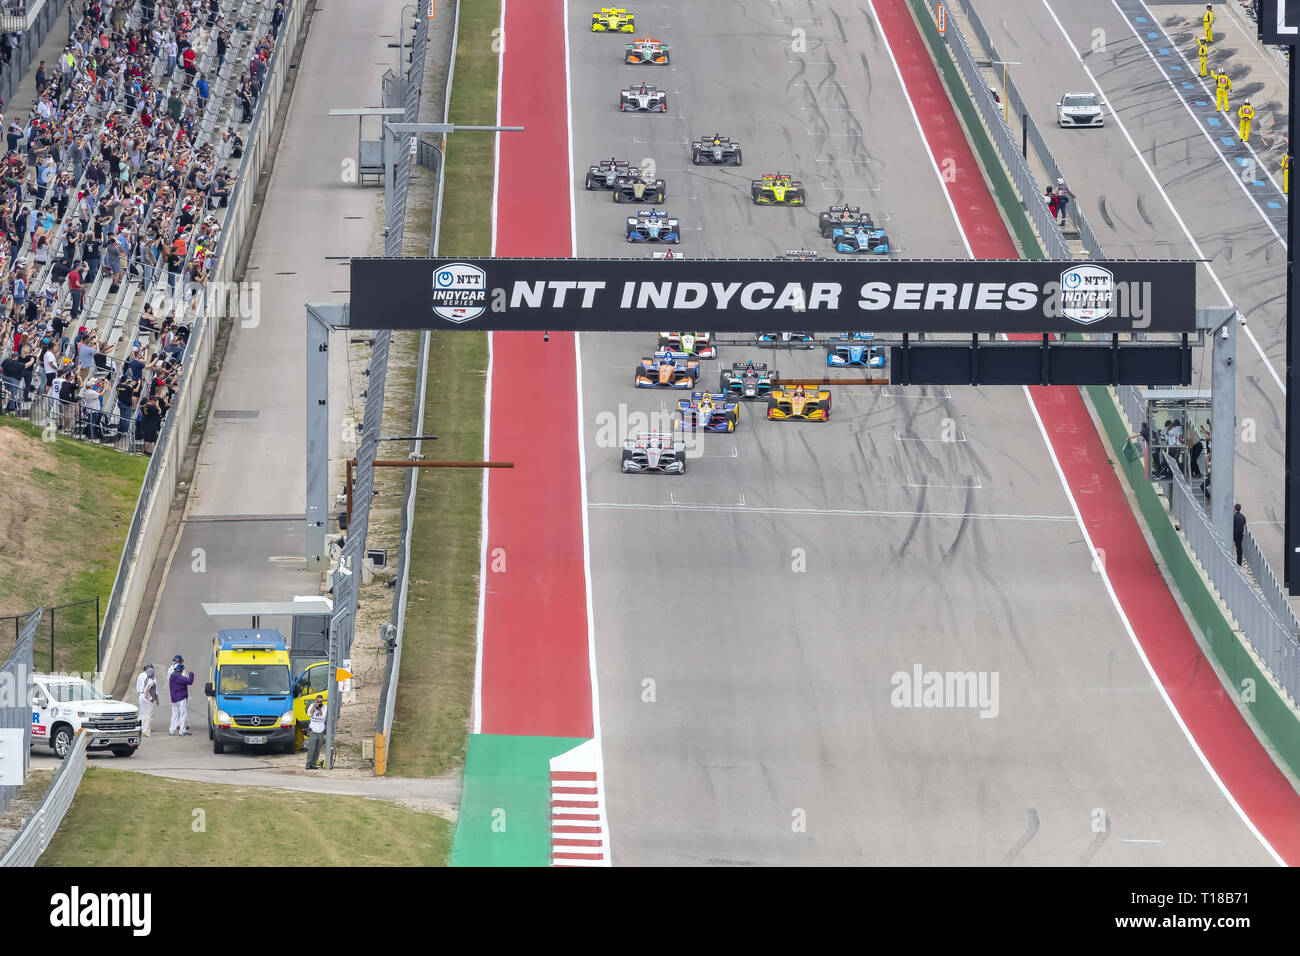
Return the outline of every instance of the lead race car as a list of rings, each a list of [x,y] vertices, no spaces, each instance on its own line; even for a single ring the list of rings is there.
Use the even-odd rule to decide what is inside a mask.
[[[719,391],[729,399],[766,400],[770,395],[774,381],[779,380],[779,373],[775,370],[769,371],[768,363],[757,363],[752,361],[733,363],[730,370],[723,369],[720,374]]]
[[[677,475],[684,473],[686,466],[686,443],[674,435],[656,432],[638,432],[624,442],[620,469],[625,473],[644,473],[655,472]]]
[[[601,160],[595,164],[591,164],[585,180],[585,186],[586,190],[605,189],[613,189],[619,177],[636,175],[635,169],[628,160],[622,160],[615,158],[607,160]]]
[[[832,233],[832,240],[835,250],[840,253],[851,254],[864,253],[886,255],[890,252],[889,236],[883,230],[860,227],[851,228],[835,228]]]
[[[827,367],[851,367],[882,368],[886,365],[884,349],[871,343],[875,334],[868,332],[844,333],[829,340],[830,346],[828,350],[826,363]]]
[[[739,405],[733,402],[727,402],[725,395],[720,393],[693,392],[690,398],[679,400],[678,407],[681,414],[681,428],[689,430],[698,430],[733,433],[738,424]]]
[[[643,82],[637,86],[620,91],[619,110],[626,112],[666,112],[668,107],[667,93],[654,86]]]
[[[717,350],[711,339],[711,332],[694,332],[660,331],[657,346],[659,350],[667,349],[673,351],[685,353],[701,359],[715,359],[717,355]]]
[[[697,165],[729,165],[738,166],[742,165],[742,146],[729,138],[716,132],[710,136],[703,136],[691,143],[692,155],[692,164]]]
[[[603,7],[597,12],[592,14],[591,32],[624,32],[631,33],[635,32],[635,15],[624,8],[608,7]]]
[[[634,65],[649,64],[668,65],[670,57],[670,47],[656,39],[647,36],[637,38],[625,46],[625,62]]]
[[[700,372],[700,362],[686,353],[664,349],[656,351],[651,357],[642,357],[634,373],[634,385],[639,388],[653,387],[683,389],[694,389]]]
[[[628,242],[657,242],[680,243],[680,229],[678,219],[660,213],[652,209],[640,209],[636,215],[627,217],[626,222],[626,238]]]
[[[812,421],[829,421],[831,409],[831,393],[824,389],[808,389],[803,386],[796,386],[789,388],[774,388],[768,400],[767,415],[768,420],[785,420],[800,419]]]
[[[763,174],[760,179],[751,181],[751,199],[756,204],[781,205],[803,205],[805,196],[803,183],[794,179],[787,174],[777,173]]]
[[[826,211],[819,213],[819,232],[822,237],[828,239],[832,238],[835,229],[847,229],[858,228],[875,229],[874,223],[870,214],[864,214],[859,206],[840,203],[831,205]]]
[[[614,203],[631,202],[640,202],[654,204],[664,202],[666,197],[666,184],[664,179],[646,179],[638,170],[629,174],[616,176],[613,187],[612,196]]]

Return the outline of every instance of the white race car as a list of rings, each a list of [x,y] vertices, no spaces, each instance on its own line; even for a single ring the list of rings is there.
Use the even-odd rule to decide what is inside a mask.
[[[640,432],[625,441],[621,461],[621,470],[626,473],[658,472],[677,475],[683,474],[686,468],[686,443],[669,433],[649,432]]]
[[[1104,113],[1098,97],[1095,93],[1066,93],[1058,103],[1058,126],[1063,127],[1104,127]]]
[[[656,87],[642,83],[630,89],[625,89],[620,92],[619,109],[623,111],[667,112],[667,94]]]

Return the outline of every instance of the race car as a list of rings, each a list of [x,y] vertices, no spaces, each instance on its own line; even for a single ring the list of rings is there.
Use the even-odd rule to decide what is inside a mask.
[[[871,215],[862,213],[860,207],[847,204],[832,204],[827,211],[819,212],[819,233],[824,238],[831,239],[836,228],[844,229],[859,228],[874,229],[874,225]]]
[[[762,348],[776,348],[780,347],[799,348],[812,348],[816,345],[812,333],[804,331],[769,331],[756,333],[756,346]]]
[[[803,182],[794,180],[788,175],[779,173],[763,174],[760,179],[751,181],[751,196],[754,204],[802,205],[805,199]]]
[[[659,350],[651,357],[642,357],[634,374],[634,385],[639,388],[654,387],[694,389],[700,372],[700,361],[692,358],[686,353],[667,350]]]
[[[679,223],[678,219],[663,215],[651,209],[640,209],[637,214],[626,218],[626,238],[628,242],[659,242],[676,243],[680,242]]]
[[[801,419],[812,421],[829,421],[831,409],[831,393],[824,389],[808,389],[802,386],[797,386],[790,388],[774,388],[768,400],[767,415],[768,420],[778,420]]]
[[[733,432],[738,424],[739,405],[735,403],[728,403],[725,396],[719,393],[693,392],[690,398],[677,401],[682,416],[681,425],[682,429],[722,432]]]
[[[638,171],[625,175],[616,176],[611,194],[615,203],[629,202],[664,203],[666,195],[666,185],[664,179],[645,179]]]
[[[636,175],[629,161],[612,158],[591,165],[586,177],[585,188],[589,190],[600,189],[613,189],[618,177]]]
[[[851,254],[856,253],[889,254],[889,239],[884,230],[857,227],[849,229],[835,228],[832,234],[832,241],[837,252]]]
[[[651,432],[638,432],[625,441],[622,454],[621,469],[624,473],[635,473],[656,472],[679,475],[686,470],[686,443],[670,434]]]
[[[883,368],[885,364],[885,355],[882,347],[869,344],[873,338],[873,333],[845,333],[830,340],[831,345],[828,351],[826,363],[828,367],[852,367]]]
[[[719,391],[728,398],[754,400],[768,398],[772,389],[772,382],[779,379],[779,372],[774,370],[769,373],[768,364],[749,361],[733,363],[730,370],[724,369],[720,375]]]
[[[625,46],[625,62],[634,65],[649,64],[668,65],[670,57],[670,48],[659,40],[648,37],[640,37]]]
[[[685,353],[701,359],[716,359],[717,351],[711,340],[711,333],[705,332],[694,332],[660,331],[658,340],[657,349],[662,350],[666,349]]]
[[[691,144],[692,152],[692,161],[694,165],[742,165],[742,146],[729,138],[716,132],[710,136],[702,136]]]
[[[643,83],[630,89],[625,89],[620,92],[619,107],[620,111],[667,112],[667,94],[656,87]]]
[[[635,14],[629,12],[624,8],[603,7],[597,12],[592,14],[591,32],[635,32]]]

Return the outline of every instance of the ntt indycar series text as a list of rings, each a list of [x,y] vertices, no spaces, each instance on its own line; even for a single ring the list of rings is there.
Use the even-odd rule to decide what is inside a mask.
[[[899,260],[860,262],[841,260],[692,260],[667,264],[659,260],[470,259],[455,261],[407,259],[353,259],[352,264],[350,323],[353,327],[405,329],[454,326],[499,330],[641,331],[685,326],[716,332],[745,332],[764,325],[759,313],[799,313],[799,327],[822,333],[846,328],[877,332],[1096,332],[1192,332],[1195,328],[1195,264],[1189,261],[1122,260],[1088,263],[1029,260]]]

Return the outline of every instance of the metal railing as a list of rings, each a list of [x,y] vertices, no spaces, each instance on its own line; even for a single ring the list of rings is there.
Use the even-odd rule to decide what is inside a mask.
[[[1169,507],[1192,551],[1218,595],[1230,612],[1247,641],[1294,705],[1300,700],[1300,624],[1289,610],[1285,617],[1280,617],[1265,597],[1263,591],[1255,586],[1236,562],[1235,555],[1211,525],[1209,517],[1197,495],[1183,477],[1176,460],[1164,454],[1170,476],[1161,483],[1167,487]],[[1251,546],[1258,561],[1264,562],[1252,537]]]
[[[36,62],[40,48],[49,32],[57,22],[68,1],[46,2],[31,3],[22,17],[25,26],[0,77],[0,98],[8,103],[29,68]],[[0,32],[14,32],[11,27],[0,27]]]
[[[27,696],[34,670],[33,658],[35,634],[42,616],[42,609],[37,607],[26,619],[17,637],[14,648],[0,667],[0,687],[9,687],[9,693],[0,696],[0,729],[24,730],[24,743],[23,748],[25,773],[30,764],[31,732],[31,707]],[[0,815],[5,812],[17,792],[17,786],[0,786]]]
[[[996,105],[961,30],[950,25],[947,31],[948,46],[993,139],[994,144],[1050,258],[1074,258],[1063,234],[1051,215],[1014,133],[1008,126],[1000,107]],[[1046,142],[1025,99],[1008,72],[1006,79],[1009,112],[1023,119],[1027,140],[1052,183],[1066,178]],[[991,64],[1002,59],[970,0],[957,0],[966,22],[983,52],[983,60]],[[1082,244],[1092,259],[1103,259],[1105,255],[1076,198],[1067,208],[1067,218],[1074,223]],[[940,0],[924,0],[932,13]]]
[[[0,859],[0,867],[32,867],[49,846],[75,796],[86,768],[86,732],[78,729],[69,753],[58,768],[43,800]]]

